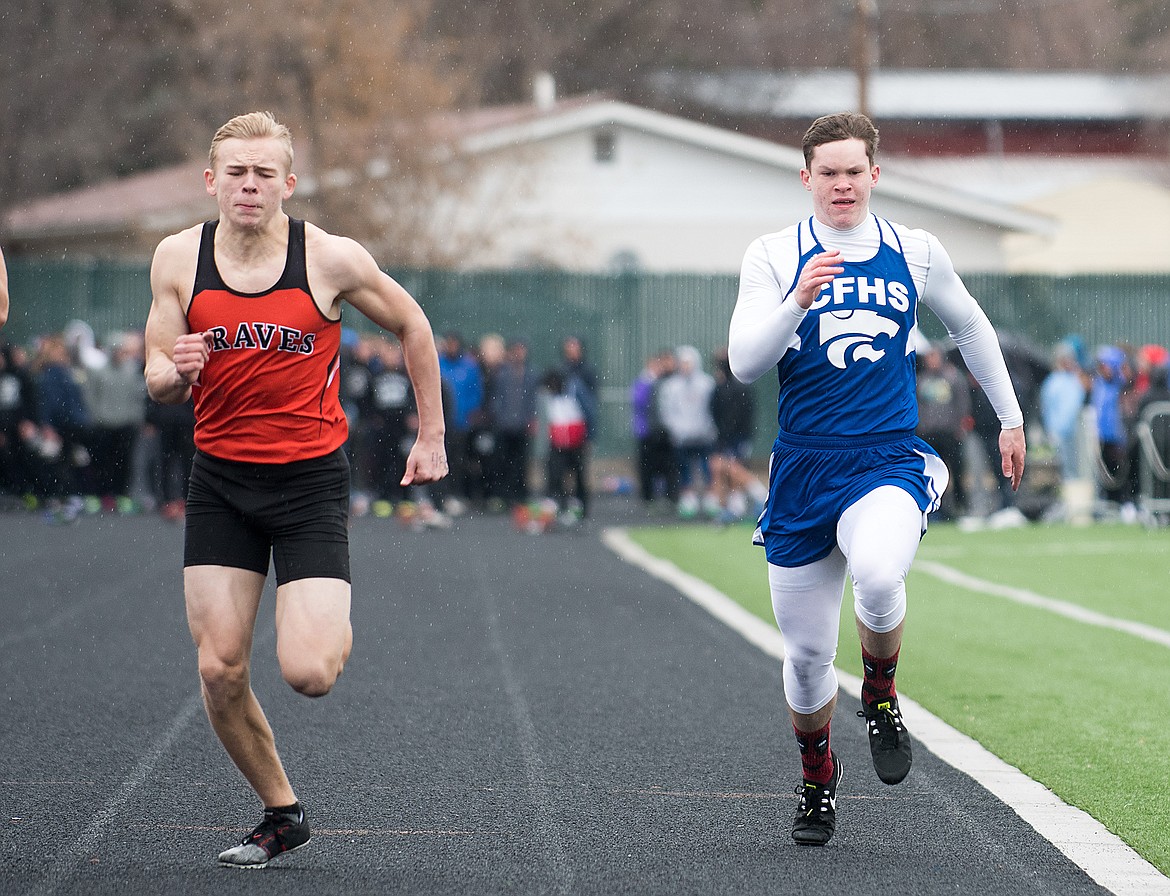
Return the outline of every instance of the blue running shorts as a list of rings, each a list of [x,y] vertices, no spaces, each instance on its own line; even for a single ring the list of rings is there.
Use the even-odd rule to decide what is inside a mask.
[[[937,509],[950,478],[947,467],[932,447],[909,431],[850,437],[812,437],[780,432],[773,446],[769,469],[769,496],[752,541],[765,548],[768,562],[781,567],[799,567],[826,558],[836,545],[836,527],[842,512],[863,496],[883,485],[894,485],[911,494],[924,514]]]

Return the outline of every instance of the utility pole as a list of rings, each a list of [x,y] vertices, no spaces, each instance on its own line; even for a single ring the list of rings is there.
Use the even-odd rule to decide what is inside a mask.
[[[855,68],[858,85],[858,98],[857,111],[870,117],[870,97],[872,76],[878,65],[878,13],[876,0],[856,0],[855,44],[854,48]]]

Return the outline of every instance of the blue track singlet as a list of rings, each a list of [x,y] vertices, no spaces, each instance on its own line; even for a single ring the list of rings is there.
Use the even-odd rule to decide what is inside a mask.
[[[867,261],[842,263],[844,271],[827,284],[796,331],[800,347],[788,350],[778,364],[779,387],[778,424],[782,432],[843,436],[914,430],[917,424],[914,360],[911,338],[917,326],[918,295],[898,237],[888,222],[876,217],[881,238],[876,254]],[[793,290],[805,263],[814,255],[825,251],[815,236],[812,218],[798,228],[799,263],[793,281]]]
[[[950,478],[944,463],[927,443],[915,436],[917,408],[913,338],[917,323],[918,294],[897,236],[888,222],[876,217],[880,238],[877,253],[867,261],[842,263],[843,272],[825,287],[796,331],[800,344],[789,348],[779,362],[778,432],[769,467],[769,497],[753,540],[765,547],[769,563],[794,568],[827,557],[836,545],[836,525],[843,510],[879,486],[895,485],[913,496],[924,514],[936,508]],[[823,251],[810,220],[798,228],[799,261],[793,288],[805,263],[814,255]]]

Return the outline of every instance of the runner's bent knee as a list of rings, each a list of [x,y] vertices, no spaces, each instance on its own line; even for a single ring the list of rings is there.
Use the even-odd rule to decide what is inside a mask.
[[[307,696],[322,696],[330,691],[343,669],[352,645],[352,628],[350,618],[350,584],[340,579],[326,578],[322,579],[301,579],[281,585],[277,592],[277,655],[285,681],[298,692]]]
[[[226,659],[214,650],[202,647],[199,649],[198,666],[199,674],[205,692],[212,703],[219,705],[241,699],[250,690],[250,679],[249,664],[247,658]]]
[[[903,621],[906,611],[905,569],[886,558],[873,557],[859,567],[851,567],[854,589],[854,609],[859,620],[872,631],[882,633],[890,631]]]
[[[812,715],[828,704],[837,692],[838,682],[834,666],[836,650],[814,652],[790,650],[786,641],[783,675],[786,702],[793,711],[806,715]]]
[[[871,631],[882,633],[893,630],[903,621],[906,611],[906,593],[905,580],[917,550],[923,530],[922,513],[914,499],[902,489],[894,486],[883,486],[864,496],[843,513],[838,526],[838,544],[847,557],[854,588],[854,606],[857,617]]]
[[[291,646],[288,639],[284,640],[282,647],[278,647],[278,656],[284,681],[303,696],[316,697],[323,696],[330,692],[343,670],[350,651],[353,636],[347,622],[339,642],[327,644],[318,639],[312,645]]]
[[[282,677],[296,691],[304,696],[319,697],[328,694],[342,671],[342,664],[340,660],[332,660],[324,658],[318,658],[310,661],[299,660],[293,665],[282,664]]]

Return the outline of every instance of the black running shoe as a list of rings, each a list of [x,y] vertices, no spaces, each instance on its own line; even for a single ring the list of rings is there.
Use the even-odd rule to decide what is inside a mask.
[[[280,854],[294,850],[308,843],[310,839],[310,828],[302,808],[299,817],[266,811],[263,821],[238,845],[221,853],[218,858],[220,865],[236,868],[259,869],[266,867],[271,860]]]
[[[800,799],[792,830],[792,837],[796,844],[820,846],[826,845],[835,832],[835,802],[837,789],[843,774],[842,764],[836,754],[832,752],[833,774],[827,785],[821,785],[807,780],[795,790]]]
[[[873,762],[878,776],[884,783],[892,785],[900,783],[909,773],[912,762],[911,739],[904,725],[896,697],[886,700],[881,700],[871,705],[863,704],[863,709],[856,714],[865,718]]]

